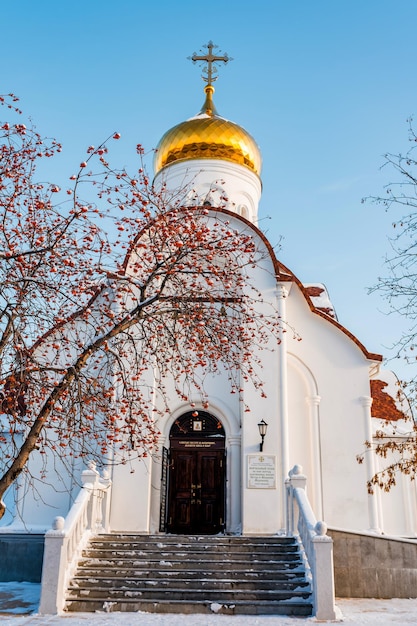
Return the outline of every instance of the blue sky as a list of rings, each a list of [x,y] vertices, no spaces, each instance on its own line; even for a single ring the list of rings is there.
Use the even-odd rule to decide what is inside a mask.
[[[340,320],[371,351],[390,354],[388,348],[406,325],[403,320],[383,314],[387,306],[378,294],[368,295],[367,290],[384,271],[383,258],[390,248],[387,239],[398,213],[386,214],[382,208],[360,201],[364,196],[380,194],[393,177],[381,167],[384,153],[408,150],[407,118],[417,112],[417,2],[413,0],[228,0],[195,1],[91,0],[87,1],[17,0],[1,3],[2,51],[0,62],[0,93],[15,92],[25,113],[31,115],[41,134],[59,138],[65,149],[48,173],[48,180],[63,184],[83,158],[88,144],[96,145],[116,129],[123,135],[114,152],[114,163],[134,170],[137,166],[134,146],[139,142],[151,151],[167,128],[197,113],[203,102],[201,70],[186,59],[210,39],[235,60],[222,69],[216,85],[215,104],[220,114],[244,126],[257,140],[263,155],[263,197],[260,209],[260,224],[274,245],[283,237],[279,258],[304,282],[322,282],[326,284]]]

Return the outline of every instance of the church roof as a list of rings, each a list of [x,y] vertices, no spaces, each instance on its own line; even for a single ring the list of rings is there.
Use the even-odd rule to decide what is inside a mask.
[[[266,236],[259,228],[241,216],[233,214],[226,209],[215,209],[229,214],[242,221],[248,226],[253,229],[262,240],[269,251],[272,260],[274,264],[276,277],[279,282],[291,282],[297,285],[305,298],[311,311],[315,314],[321,317],[336,327],[357,345],[367,359],[378,362],[383,362],[383,356],[377,353],[369,352],[356,336],[352,333],[338,321],[333,306],[330,301],[326,288],[321,284],[309,284],[305,285],[297,278],[295,274],[277,259],[273,248]],[[324,301],[330,305],[331,306],[323,306]],[[325,292],[325,300],[321,294]]]
[[[315,284],[304,284],[305,289],[307,294],[313,302],[315,307],[319,310],[333,318],[337,321],[337,316],[335,310],[331,301],[327,290],[325,286],[320,283]]]
[[[337,320],[335,313],[332,315],[333,307],[330,312],[327,307],[317,306],[317,302],[314,302],[315,298],[309,295],[309,290],[311,290],[311,286],[309,287],[304,286],[298,278],[287,268],[279,262],[277,262],[279,269],[277,276],[280,280],[293,282],[297,284],[306,299],[310,309],[312,312],[326,320],[340,330],[357,345],[367,359],[372,361],[383,362],[383,356],[377,353],[369,352],[364,345],[360,342],[358,338]]]
[[[373,400],[371,408],[371,413],[372,417],[380,419],[384,421],[391,421],[406,420],[408,416],[401,410],[397,406],[395,400],[385,388],[388,387],[388,382],[382,380],[374,379],[370,381],[371,391],[371,396]]]
[[[368,360],[376,362],[383,362],[383,356],[377,353],[369,352],[364,345],[360,342],[358,338],[339,322],[328,294],[327,290],[323,284],[319,283],[305,285],[297,278],[295,274],[277,259],[273,247],[263,232],[255,225],[252,222],[241,216],[224,208],[213,208],[209,209],[211,211],[225,214],[244,223],[246,227],[251,228],[254,232],[254,236],[260,237],[269,252],[274,268],[276,278],[278,282],[290,282],[296,284],[302,293],[311,311],[325,320],[337,328],[352,341],[354,342]],[[146,230],[138,233],[134,242],[124,261],[124,270],[128,267],[130,256],[135,248],[135,243],[138,242]]]

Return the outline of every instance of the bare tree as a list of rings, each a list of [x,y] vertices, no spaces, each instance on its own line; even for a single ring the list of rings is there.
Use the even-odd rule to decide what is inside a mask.
[[[274,310],[260,313],[261,294],[249,279],[249,269],[258,264],[266,252],[257,248],[251,233],[232,228],[228,214],[222,208],[184,207],[184,190],[154,190],[142,165],[135,176],[109,167],[108,143],[121,137],[117,132],[99,147],[89,146],[86,157],[66,188],[35,181],[38,159],[52,158],[61,148],[58,142],[43,140],[34,127],[17,122],[0,124],[0,217],[0,355],[1,405],[9,433],[0,439],[0,498],[21,473],[27,471],[28,460],[35,450],[46,459],[52,454],[95,457],[117,448],[117,463],[130,455],[147,456],[158,440],[158,416],[168,408],[168,388],[185,401],[197,392],[206,406],[205,377],[221,370],[230,378],[231,392],[240,392],[240,380],[250,380],[263,394],[259,371],[259,350],[268,345],[272,336],[278,337],[279,319]],[[18,117],[13,95],[0,100]],[[136,147],[142,164],[143,149]],[[6,509],[0,504],[0,519]]]
[[[376,485],[388,492],[395,484],[399,474],[404,474],[414,480],[417,474],[417,427],[413,415],[413,409],[417,396],[417,241],[417,137],[410,118],[409,123],[409,139],[412,147],[404,154],[386,153],[384,167],[388,169],[394,180],[386,186],[384,195],[368,198],[372,201],[383,206],[385,210],[395,212],[393,224],[394,235],[389,238],[391,251],[386,258],[386,275],[379,277],[377,283],[370,291],[379,291],[388,303],[392,314],[400,316],[409,320],[409,330],[399,337],[395,347],[395,356],[404,360],[407,364],[410,374],[407,380],[399,381],[397,401],[404,402],[404,392],[408,397],[407,409],[402,415],[402,430],[397,429],[398,412],[394,406],[390,412],[392,416],[376,433],[376,442],[366,442],[367,447],[375,450],[376,454],[386,462],[385,468],[373,477],[367,486],[371,493]]]

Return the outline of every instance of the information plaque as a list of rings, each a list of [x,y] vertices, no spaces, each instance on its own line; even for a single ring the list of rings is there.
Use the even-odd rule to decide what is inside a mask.
[[[273,455],[266,455],[261,453],[259,454],[252,454],[247,456],[247,466],[248,488],[255,489],[276,489],[276,457]]]

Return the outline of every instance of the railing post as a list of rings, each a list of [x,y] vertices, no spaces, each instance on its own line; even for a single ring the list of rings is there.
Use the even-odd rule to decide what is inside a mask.
[[[315,528],[316,536],[312,538],[314,554],[314,572],[313,577],[314,581],[313,590],[315,613],[316,620],[336,620],[334,589],[333,541],[327,534],[327,525],[323,522],[317,522]]]
[[[295,534],[297,530],[301,540],[311,573],[312,579],[313,605],[316,619],[325,621],[336,619],[335,604],[333,559],[333,539],[327,535],[327,526],[323,521],[317,522],[306,494],[306,478],[302,473],[302,467],[297,465],[289,472],[289,476],[286,481],[287,497],[287,508],[288,530]]]
[[[102,478],[100,483],[103,489],[103,501],[101,505],[102,507],[102,530],[105,532],[109,532],[110,528],[110,515],[111,493],[111,488],[112,482],[108,471],[104,470],[102,473]]]
[[[65,570],[61,566],[62,561],[65,561],[65,556],[68,539],[64,530],[64,525],[65,521],[63,517],[56,517],[53,523],[52,529],[46,533],[45,538],[44,554],[42,576],[41,596],[39,610],[40,614],[55,614],[59,613],[63,610],[65,600],[64,596],[65,586]]]
[[[90,489],[92,490],[92,496],[90,499],[88,509],[88,528],[94,532],[96,528],[97,512],[97,501],[96,492],[99,481],[100,475],[96,468],[96,462],[91,460],[88,464],[88,468],[82,472],[81,477],[83,488]]]
[[[297,501],[294,497],[294,490],[299,487],[305,490],[306,486],[306,478],[302,473],[302,465],[296,465],[290,470],[286,484],[288,484],[287,497],[287,506],[289,522],[289,531],[287,535],[291,536],[295,534],[298,526],[299,513]]]
[[[285,499],[286,509],[285,513],[286,525],[286,536],[288,537],[293,536],[294,532],[294,511],[293,502],[294,502],[290,480],[289,478],[286,478],[284,487],[286,496]]]

